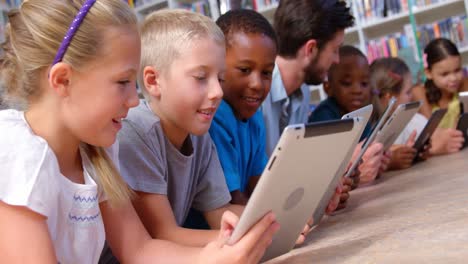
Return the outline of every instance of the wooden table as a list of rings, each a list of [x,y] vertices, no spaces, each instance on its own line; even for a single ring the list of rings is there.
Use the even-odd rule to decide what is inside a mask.
[[[305,245],[268,262],[268,264],[287,263],[359,263],[468,263],[468,148],[459,153],[432,158],[425,162],[419,163],[409,169],[386,173],[372,185],[354,190],[351,195],[348,207],[335,215],[323,220],[319,226],[311,232]]]

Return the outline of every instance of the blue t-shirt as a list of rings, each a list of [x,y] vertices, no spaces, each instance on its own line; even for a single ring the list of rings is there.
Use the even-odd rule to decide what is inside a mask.
[[[315,122],[333,120],[342,119],[342,112],[335,98],[329,96],[326,100],[322,101],[312,113],[309,118],[308,122]],[[360,141],[361,141],[371,135],[371,127],[370,122],[368,122],[361,136]]]
[[[238,190],[244,192],[251,176],[257,176],[261,175],[268,161],[265,148],[266,139],[265,130],[262,114],[259,110],[248,120],[240,120],[236,118],[230,105],[223,100],[219,108],[216,113],[209,132],[216,146],[218,154],[224,173],[228,187],[230,192]]]

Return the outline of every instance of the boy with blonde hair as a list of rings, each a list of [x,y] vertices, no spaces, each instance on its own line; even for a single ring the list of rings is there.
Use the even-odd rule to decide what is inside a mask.
[[[225,42],[223,33],[210,18],[195,13],[179,10],[165,10],[153,13],[146,18],[141,29],[142,46],[139,82],[146,100],[141,101],[138,107],[131,109],[126,119],[122,121],[123,127],[118,137],[120,150],[119,159],[123,178],[137,194],[134,204],[136,210],[146,228],[152,237],[168,240],[189,246],[201,247],[218,238],[219,230],[193,230],[181,227],[192,207],[201,212],[212,229],[219,229],[221,217],[226,210],[241,214],[243,207],[229,204],[231,197],[225,181],[215,146],[207,132],[211,124],[212,119],[221,101],[223,94],[219,83],[225,71]],[[263,236],[270,236],[279,227],[273,221]],[[259,221],[257,226],[266,224]]]

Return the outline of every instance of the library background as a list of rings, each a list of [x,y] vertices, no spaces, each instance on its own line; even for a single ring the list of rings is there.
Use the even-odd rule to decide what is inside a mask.
[[[458,47],[463,59],[465,75],[468,71],[468,0],[346,0],[356,18],[355,26],[346,30],[345,39],[345,44],[353,45],[361,49],[367,56],[370,62],[380,57],[397,56],[405,60],[410,67],[415,82],[419,81],[424,77],[421,70],[422,66],[422,50],[429,41],[438,37],[444,37],[452,40]],[[272,22],[275,11],[279,0],[128,0],[140,20],[153,11],[168,8],[183,8],[209,16],[215,20],[222,14],[231,9],[238,8],[247,8],[256,10]],[[4,27],[7,22],[7,12],[11,9],[17,7],[21,4],[22,0],[0,0],[0,43],[4,40]],[[311,87],[311,104],[315,105],[326,97],[321,86]]]

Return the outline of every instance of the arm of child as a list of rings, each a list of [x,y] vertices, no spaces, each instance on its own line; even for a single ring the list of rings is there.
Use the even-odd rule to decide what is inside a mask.
[[[256,176],[252,176],[250,177],[246,192],[241,192],[240,190],[230,191],[232,199],[231,202],[233,204],[243,205],[246,205],[252,193],[260,178],[260,175]]]
[[[135,209],[151,237],[161,239],[172,241],[183,245],[200,247],[204,246],[210,242],[215,240],[218,234],[218,231],[212,230],[199,230],[183,228],[177,225],[170,203],[166,195],[147,193],[141,192],[137,192],[138,197],[133,202]],[[221,215],[217,220],[219,226]]]
[[[412,92],[413,100],[418,101],[418,100],[423,102],[419,110],[419,112],[427,118],[429,119],[430,118],[432,114],[432,110],[430,105],[426,97],[426,94],[425,89],[423,84],[421,84],[413,87]]]
[[[25,207],[19,206],[13,206],[0,202],[0,246],[2,254],[1,257],[3,263],[57,263],[53,245],[48,231],[48,227],[46,222],[47,218]]]
[[[265,216],[245,235],[235,244],[229,247],[225,244],[233,229],[238,220],[236,216],[227,212],[222,218],[221,228],[223,228],[215,240],[202,249],[200,248],[182,246],[169,241],[152,239],[140,221],[136,212],[130,203],[124,204],[117,207],[112,207],[104,201],[100,206],[106,232],[106,238],[113,252],[121,263],[165,263],[169,261],[172,263],[193,263],[202,264],[221,263],[257,263],[263,255],[264,251],[271,242],[272,237],[279,227],[275,220],[274,215],[270,213]]]
[[[217,209],[216,209],[204,212],[204,216],[207,222],[213,230],[214,229],[219,229],[221,228],[220,223],[220,221],[223,215],[226,211],[229,211],[233,213],[238,217],[240,217],[242,213],[246,206],[229,203]]]

